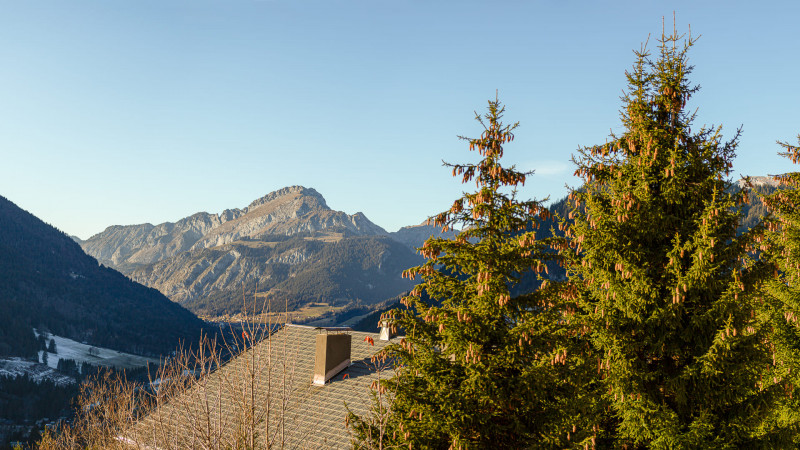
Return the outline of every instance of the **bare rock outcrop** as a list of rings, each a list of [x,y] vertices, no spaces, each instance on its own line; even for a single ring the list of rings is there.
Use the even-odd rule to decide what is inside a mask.
[[[353,235],[375,235],[386,234],[385,230],[371,222],[361,212],[351,215],[330,209],[321,195],[313,189],[297,186],[291,186],[273,192],[254,201],[244,209],[228,209],[219,214],[201,212],[173,223],[168,222],[157,225],[147,224],[120,226],[116,224],[80,243],[85,252],[105,264],[128,274],[137,268],[173,257],[183,252],[215,247],[244,239],[256,239],[270,235],[291,235],[303,232],[313,232],[333,229],[344,230]]]

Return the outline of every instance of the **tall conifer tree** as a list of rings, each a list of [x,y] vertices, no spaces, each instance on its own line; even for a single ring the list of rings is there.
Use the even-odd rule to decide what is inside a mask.
[[[772,364],[762,377],[772,381],[773,388],[781,388],[784,392],[782,407],[773,414],[771,426],[783,428],[795,435],[795,444],[800,444],[800,362],[800,278],[800,172],[792,172],[776,176],[779,187],[772,195],[761,198],[771,214],[767,220],[768,231],[764,242],[759,242],[758,250],[763,251],[762,258],[776,267],[775,277],[766,284],[764,291],[765,304],[760,316],[771,332],[770,349],[774,355]],[[800,134],[797,147],[784,142],[778,142],[784,151],[780,153],[795,164],[800,163]]]
[[[605,144],[579,150],[576,174],[585,177],[585,188],[571,193],[574,223],[567,231],[575,251],[569,265],[570,278],[582,288],[581,310],[597,355],[596,366],[610,410],[603,430],[613,439],[609,446],[629,448],[747,448],[786,444],[791,437],[766,425],[778,394],[771,380],[763,379],[764,371],[772,363],[768,327],[756,316],[762,305],[757,288],[772,270],[754,259],[751,250],[759,235],[758,229],[737,237],[736,229],[745,192],[731,192],[728,181],[739,134],[724,142],[720,127],[690,129],[695,115],[686,111],[686,103],[698,89],[687,80],[692,70],[686,55],[694,41],[675,34],[662,36],[654,59],[644,47],[636,53],[636,63],[627,75],[628,87],[622,99],[622,134],[612,134]]]
[[[392,311],[390,320],[406,334],[401,344],[389,348],[396,363],[396,375],[386,386],[394,394],[391,436],[408,448],[503,448],[584,446],[591,442],[591,431],[584,427],[591,403],[582,399],[578,390],[583,349],[579,345],[569,317],[573,308],[569,303],[556,301],[563,286],[545,281],[535,293],[513,296],[510,290],[525,272],[547,273],[547,262],[557,257],[536,235],[537,224],[549,214],[539,201],[519,201],[516,189],[530,175],[501,165],[505,145],[513,140],[517,124],[503,125],[504,106],[494,99],[483,117],[476,115],[484,130],[479,138],[465,138],[471,150],[477,150],[482,158],[477,164],[447,164],[464,183],[475,182],[478,190],[457,199],[449,210],[432,218],[436,226],[462,229],[454,239],[430,238],[420,250],[427,262],[404,273],[405,277],[421,276],[421,283],[402,301],[409,309]]]

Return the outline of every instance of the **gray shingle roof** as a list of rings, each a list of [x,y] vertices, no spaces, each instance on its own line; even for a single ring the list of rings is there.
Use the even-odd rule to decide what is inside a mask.
[[[356,414],[365,415],[372,406],[371,385],[378,379],[393,376],[391,371],[377,371],[370,358],[388,343],[378,339],[378,334],[352,331],[351,365],[322,386],[312,385],[317,329],[305,326],[288,325],[198,382],[185,392],[158,408],[139,422],[126,435],[126,441],[151,448],[235,448],[244,446],[245,442],[237,442],[237,436],[248,435],[247,428],[256,429],[256,440],[264,447],[275,445],[284,448],[350,448],[350,436],[345,426],[347,411],[345,404]],[[371,337],[375,346],[364,340]],[[250,427],[242,424],[257,424]]]

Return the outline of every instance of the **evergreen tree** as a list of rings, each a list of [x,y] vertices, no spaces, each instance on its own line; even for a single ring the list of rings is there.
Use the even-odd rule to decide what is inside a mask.
[[[698,89],[687,78],[692,70],[686,55],[694,41],[674,33],[660,37],[657,58],[652,59],[645,46],[636,53],[636,63],[627,76],[629,86],[622,99],[622,134],[612,134],[606,144],[580,149],[575,173],[585,178],[585,188],[571,193],[574,223],[568,231],[575,253],[570,256],[570,277],[582,290],[581,311],[597,354],[596,367],[604,387],[603,396],[609,407],[607,416],[598,422],[611,439],[607,446],[631,448],[719,448],[788,447],[792,434],[766,423],[783,391],[763,375],[771,363],[769,328],[757,315],[761,306],[758,285],[771,274],[772,268],[755,260],[750,250],[760,236],[757,228],[737,238],[736,229],[746,192],[726,190],[739,133],[725,143],[719,127],[690,129],[695,115],[684,110],[687,102]]]
[[[48,352],[45,350],[42,351],[41,363],[45,365],[48,365]]]
[[[56,344],[54,339],[52,337],[49,342],[49,344],[47,348],[47,351],[51,353],[57,353]]]
[[[62,359],[64,358],[58,360],[57,366],[57,370],[67,375],[77,377],[80,375],[80,370],[79,372],[78,366],[75,360],[69,359]]]
[[[591,431],[584,426],[593,404],[578,391],[579,378],[585,375],[582,354],[585,349],[579,345],[571,316],[574,304],[558,301],[561,285],[544,281],[536,292],[512,297],[510,290],[526,272],[547,272],[547,262],[558,258],[535,234],[539,222],[548,217],[548,211],[538,200],[519,201],[516,188],[530,175],[501,165],[505,145],[513,140],[517,124],[503,125],[504,107],[495,99],[484,116],[475,115],[484,129],[480,138],[465,138],[471,150],[477,150],[483,159],[474,164],[446,164],[464,183],[475,182],[479,189],[456,200],[450,209],[431,219],[445,230],[461,228],[455,239],[429,238],[419,252],[428,260],[421,266],[409,269],[403,275],[422,280],[402,302],[408,308],[391,311],[385,318],[407,334],[400,344],[387,348],[396,365],[396,375],[384,387],[394,395],[392,420],[384,435],[394,436],[401,445],[420,448],[519,448],[527,446],[562,448],[572,445],[581,448],[592,441]],[[366,426],[362,420],[355,428]]]
[[[47,349],[47,342],[45,333],[41,333],[37,336],[37,340],[39,345],[39,350],[46,351]]]
[[[765,285],[765,303],[760,317],[771,332],[771,350],[774,356],[772,365],[764,376],[773,389],[784,389],[787,395],[783,397],[782,407],[773,415],[774,425],[791,429],[796,436],[800,436],[800,368],[800,325],[797,320],[800,315],[800,173],[792,172],[775,177],[781,187],[761,200],[772,214],[767,219],[768,231],[765,242],[759,242],[758,250],[763,251],[762,258],[773,264],[779,272]],[[800,134],[797,147],[784,142],[778,142],[785,149],[781,154],[796,164],[800,161]],[[800,437],[795,437],[795,443],[800,445]]]

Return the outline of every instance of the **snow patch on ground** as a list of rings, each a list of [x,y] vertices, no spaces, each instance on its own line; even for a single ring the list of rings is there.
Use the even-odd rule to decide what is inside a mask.
[[[21,358],[15,357],[16,358],[0,359],[0,377],[13,377],[25,375],[37,383],[44,380],[48,380],[62,386],[75,383],[75,379],[66,375],[59,373],[52,368],[36,362],[25,360]]]
[[[123,369],[141,367],[151,364],[159,364],[159,360],[121,352],[105,348],[93,346],[55,335],[48,334],[47,343],[52,339],[55,341],[57,353],[48,353],[48,361],[47,365],[17,357],[9,358],[0,358],[0,377],[7,377],[26,376],[37,382],[48,380],[58,385],[74,384],[76,380],[55,370],[60,359],[72,359],[79,365],[85,362],[98,366],[114,367]],[[39,350],[38,355],[40,361],[44,352]]]
[[[57,353],[48,353],[48,366],[56,369],[59,359],[70,359],[75,360],[78,365],[82,363],[87,362],[93,365],[106,366],[111,366],[122,369],[141,367],[151,364],[159,364],[159,360],[157,359],[140,356],[100,347],[93,346],[55,335],[49,334],[47,341],[48,345],[51,338],[55,340]],[[39,355],[40,362],[42,352],[40,350]]]

